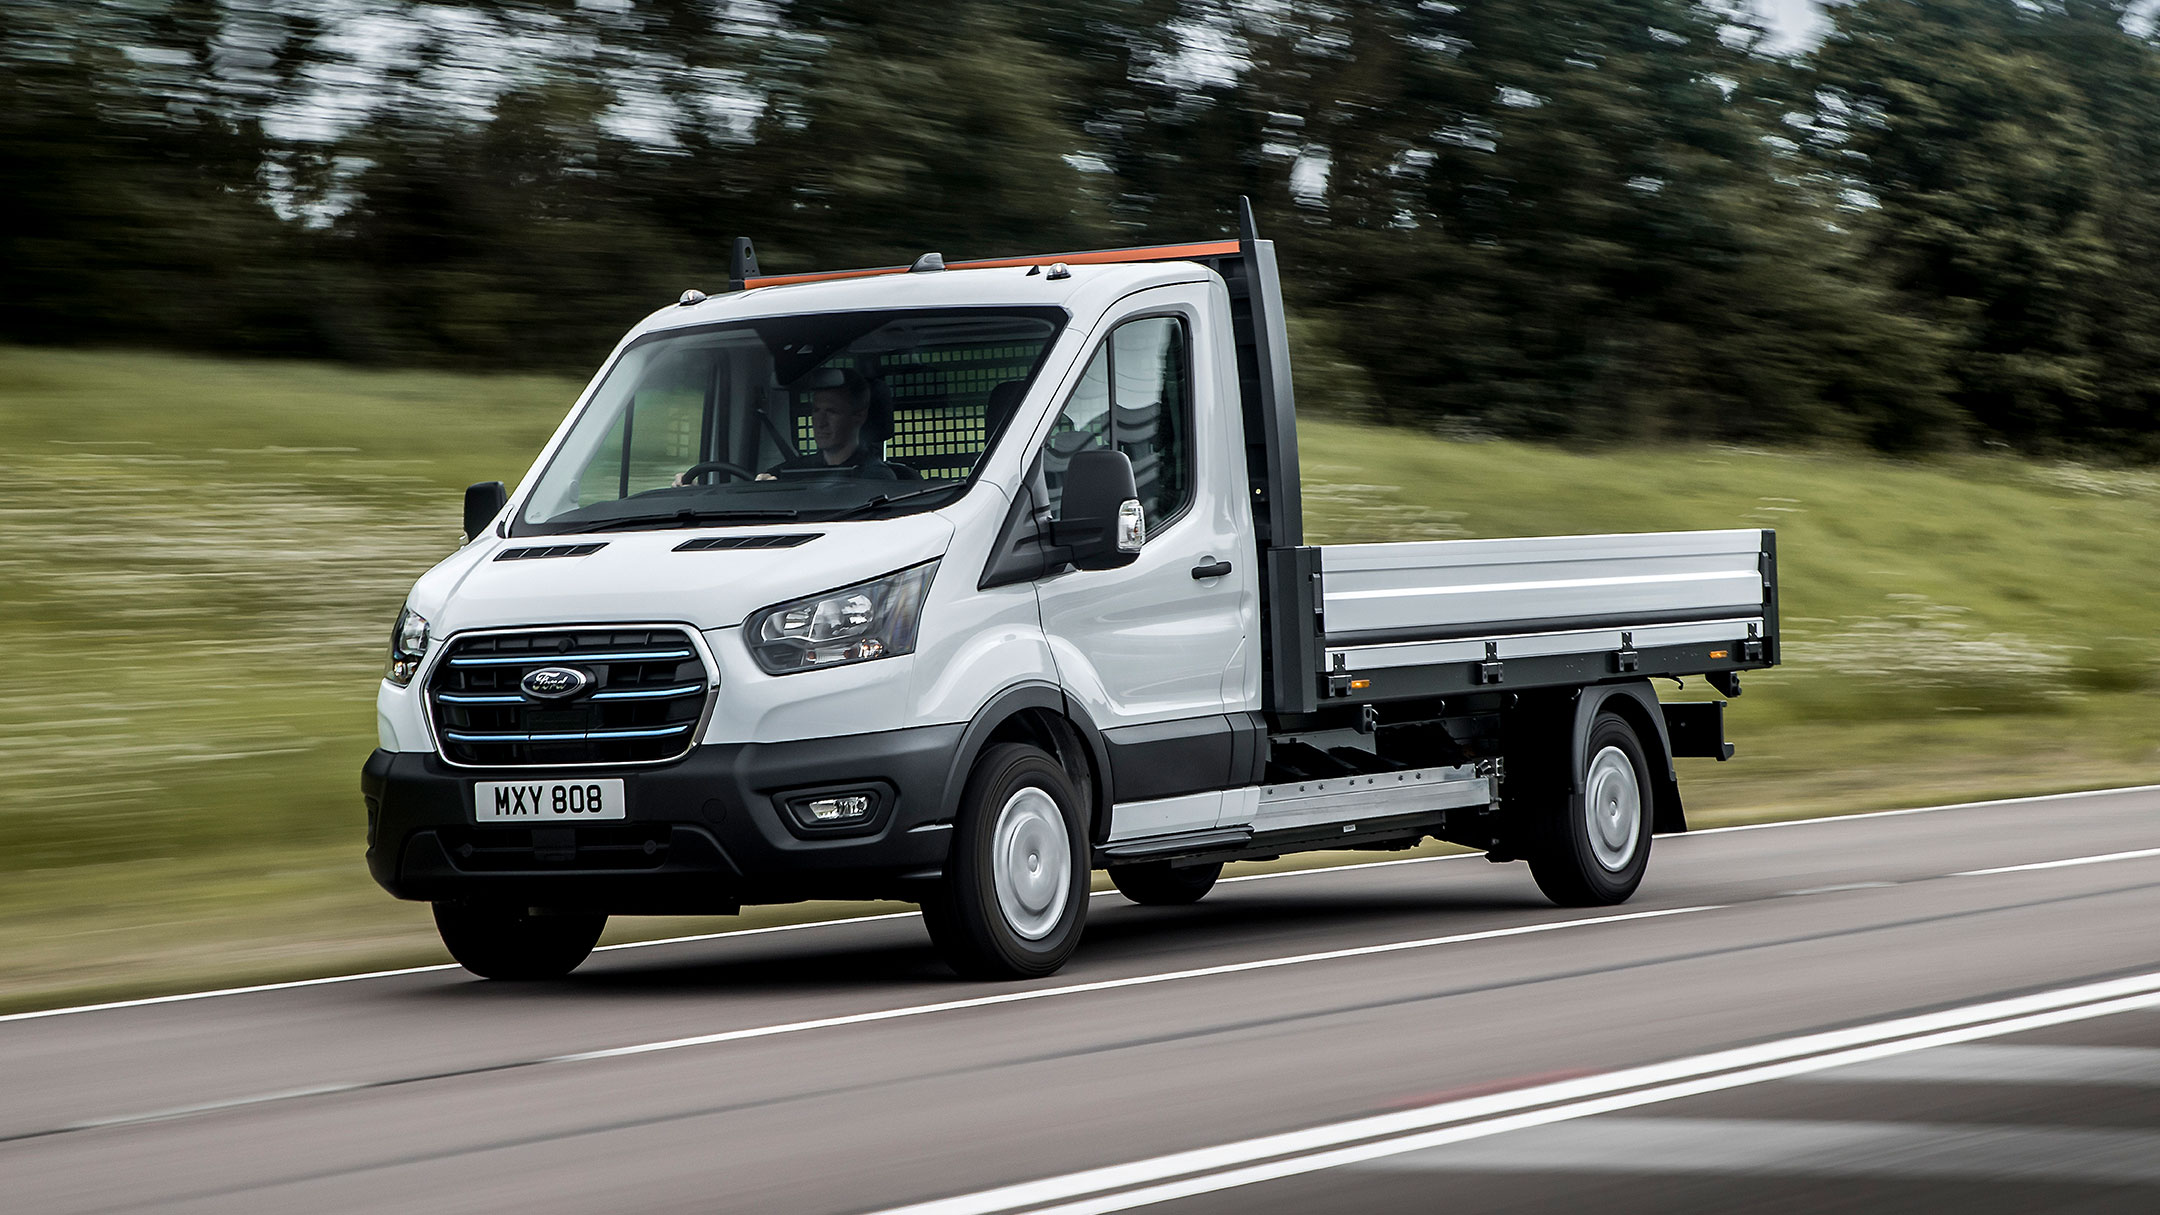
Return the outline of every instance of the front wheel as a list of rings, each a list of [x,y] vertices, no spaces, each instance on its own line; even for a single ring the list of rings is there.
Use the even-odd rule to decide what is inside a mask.
[[[1080,939],[1088,901],[1091,864],[1080,798],[1058,762],[1040,748],[1019,744],[999,744],[983,754],[970,777],[958,812],[953,852],[941,888],[924,903],[925,922],[940,953],[958,974],[976,978],[1033,978],[1053,973],[1069,959]]]
[[[606,915],[534,915],[521,908],[437,902],[432,906],[440,937],[455,960],[467,970],[483,978],[503,980],[537,980],[562,978],[587,959],[606,924]]]
[[[1551,901],[1562,906],[1612,905],[1626,901],[1640,885],[1646,870],[1651,843],[1651,789],[1648,766],[1639,739],[1624,718],[1602,712],[1591,725],[1576,793],[1555,797],[1539,808],[1528,859],[1534,880]]]

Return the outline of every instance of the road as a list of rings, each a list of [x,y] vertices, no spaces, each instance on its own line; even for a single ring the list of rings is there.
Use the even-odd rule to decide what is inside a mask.
[[[2160,790],[2143,789],[1659,838],[1643,892],[1619,909],[1557,909],[1542,903],[1523,867],[1453,857],[1229,881],[1191,909],[1145,909],[1097,896],[1082,952],[1060,976],[1024,985],[975,985],[950,978],[912,915],[609,950],[560,985],[500,986],[441,969],[0,1020],[0,1209],[11,1211],[873,1212],[1111,1211],[1542,1210],[1575,1201],[1602,1211],[1901,1209],[2140,1211],[2160,1210]]]

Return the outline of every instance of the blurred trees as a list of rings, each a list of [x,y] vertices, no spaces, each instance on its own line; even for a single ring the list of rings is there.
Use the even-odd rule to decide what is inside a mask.
[[[1819,103],[1816,147],[1871,213],[1856,225],[1869,258],[1903,310],[1926,318],[1945,335],[1954,400],[1977,432],[2028,445],[2079,441],[2124,444],[2149,453],[2155,425],[2156,324],[2160,318],[2160,263],[2153,259],[2160,180],[2160,51],[2125,31],[2128,4],[2115,0],[2001,3],[1996,0],[1863,0],[1832,12],[1833,32],[1812,63]]]
[[[834,0],[9,0],[0,29],[0,337],[301,354],[360,360],[589,366],[636,315],[723,277],[728,238],[752,234],[768,271],[1207,237],[1229,231],[1235,197],[1251,194],[1290,271],[1305,402],[1398,421],[1523,435],[1853,441],[1900,451],[1978,440],[2160,454],[2160,50],[2124,0],[1863,0],[1833,9],[1826,43],[1798,57],[1769,54],[1740,6],[1696,0],[1394,0],[1074,0],[1053,4]]]

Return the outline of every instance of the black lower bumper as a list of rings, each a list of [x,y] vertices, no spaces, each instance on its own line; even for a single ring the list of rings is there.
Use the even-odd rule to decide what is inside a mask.
[[[942,870],[950,842],[949,784],[964,727],[955,724],[804,742],[702,746],[672,764],[616,769],[484,771],[451,767],[434,754],[375,751],[362,770],[368,820],[368,865],[375,880],[396,897],[419,900],[476,900],[621,914],[725,914],[744,904],[823,898],[908,897]],[[628,817],[603,824],[476,824],[473,786],[483,780],[587,780],[622,778]],[[799,825],[786,806],[788,797],[810,791],[873,791],[878,802],[869,822],[835,833]]]

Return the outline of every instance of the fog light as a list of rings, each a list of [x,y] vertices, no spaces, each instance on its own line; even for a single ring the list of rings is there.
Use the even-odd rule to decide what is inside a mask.
[[[839,825],[863,821],[869,816],[874,802],[866,793],[812,799],[801,805],[811,822],[817,825]]]
[[[804,789],[783,795],[775,800],[788,827],[800,835],[846,834],[871,831],[883,816],[888,800],[895,792],[882,784],[871,783],[851,788],[845,786]]]

